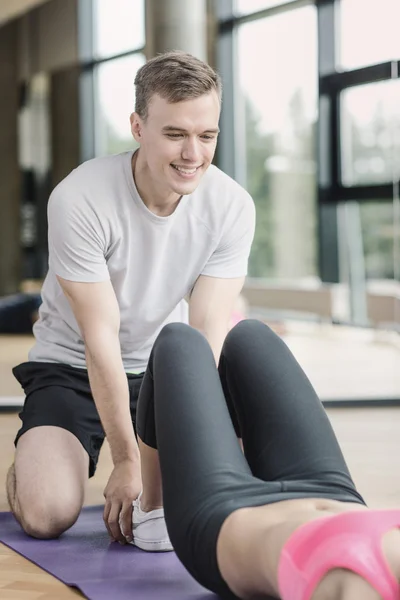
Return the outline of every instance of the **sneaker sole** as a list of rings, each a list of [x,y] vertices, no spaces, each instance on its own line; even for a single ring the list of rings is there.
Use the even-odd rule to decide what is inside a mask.
[[[145,551],[154,552],[166,552],[173,551],[173,548],[170,542],[151,541],[139,539],[136,537],[134,537],[132,544]]]

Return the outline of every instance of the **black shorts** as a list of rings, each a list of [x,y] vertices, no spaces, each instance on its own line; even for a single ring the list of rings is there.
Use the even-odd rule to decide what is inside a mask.
[[[69,431],[77,437],[89,456],[89,478],[94,475],[99,455],[105,436],[93,398],[86,369],[81,369],[58,363],[32,362],[25,362],[14,368],[12,372],[25,391],[26,397],[23,409],[19,415],[22,421],[22,426],[18,432],[14,442],[16,446],[19,439],[27,430],[40,426],[53,426],[60,427]],[[136,411],[138,396],[144,373],[139,374],[127,374],[130,396],[130,406],[133,425],[136,433]]]

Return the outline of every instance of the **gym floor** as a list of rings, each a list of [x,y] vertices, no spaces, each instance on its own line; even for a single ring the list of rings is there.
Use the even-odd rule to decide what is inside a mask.
[[[314,332],[305,332],[300,328],[283,336],[307,373],[322,398],[400,397],[400,350],[385,340],[372,340],[359,333],[354,336],[345,336],[323,326]],[[371,408],[329,408],[328,412],[357,486],[371,507],[380,508],[400,507],[400,438],[399,433],[400,407],[377,407]],[[78,592],[67,587],[25,559],[0,544],[0,597],[4,600],[65,600],[81,597]],[[21,395],[21,390],[11,374],[11,367],[25,360],[33,339],[28,336],[0,337],[0,397]],[[13,459],[13,441],[19,422],[17,412],[0,414],[0,505],[0,511],[8,510],[4,483],[7,470]],[[102,493],[112,466],[107,443],[102,451],[96,476],[88,483],[85,505],[102,504]]]

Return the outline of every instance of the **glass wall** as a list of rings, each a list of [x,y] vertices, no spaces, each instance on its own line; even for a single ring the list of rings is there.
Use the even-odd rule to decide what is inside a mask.
[[[398,25],[400,21],[400,0],[340,0],[338,7],[340,11],[338,20],[339,28],[339,39],[340,67],[348,70],[398,59],[400,55],[400,37],[398,33]]]
[[[340,161],[338,195],[341,201],[357,206],[352,219],[353,224],[340,239],[340,251],[347,256],[348,269],[342,267],[339,280],[349,288],[350,321],[362,322],[372,328],[399,330],[398,307],[400,297],[398,267],[400,259],[399,248],[400,223],[398,215],[398,182],[400,175],[400,83],[399,74],[400,44],[396,28],[400,15],[400,3],[396,0],[372,0],[367,3],[356,0],[341,0],[336,5],[340,26],[337,73],[334,74],[338,103],[339,142],[337,148]],[[357,245],[353,240],[358,230],[360,240]],[[361,309],[362,303],[366,307],[363,315]],[[348,70],[341,75],[340,69]]]
[[[94,0],[93,8],[94,26],[94,54],[96,58],[108,58],[120,54],[132,51],[134,49],[143,47],[145,42],[144,11],[144,0],[102,0]]]
[[[396,329],[396,298],[399,294],[396,264],[400,259],[396,238],[399,234],[399,222],[396,216],[395,183],[400,177],[400,79],[389,80],[348,87],[340,93],[340,131],[341,180],[343,185],[350,190],[355,187],[362,189],[368,186],[373,187],[363,203],[358,202],[358,226],[361,236],[361,242],[358,248],[353,248],[353,256],[347,259],[356,264],[358,252],[358,262],[362,267],[362,278],[365,282],[356,286],[350,281],[352,299],[364,296],[365,313],[363,320],[367,325]],[[377,308],[379,301],[384,305],[388,296],[394,298],[393,308],[384,316]],[[373,198],[374,192],[380,194],[373,186],[388,185],[390,198]],[[343,271],[340,278],[345,284],[348,278]],[[349,246],[349,242],[342,238],[342,244]],[[355,233],[348,230],[348,236]],[[349,315],[356,318],[353,311]]]
[[[117,153],[132,149],[135,143],[131,134],[129,117],[134,110],[135,101],[134,94],[134,79],[136,71],[144,64],[145,60],[143,53],[137,53],[99,64],[95,70],[95,154],[100,155]]]
[[[373,201],[360,204],[360,219],[363,242],[363,248],[365,259],[365,273],[368,280],[381,281],[394,279],[394,214],[392,202],[376,202]]]
[[[279,6],[283,4],[282,0],[237,0],[234,4],[234,9],[236,14],[240,15],[244,15],[270,8]],[[291,0],[286,0],[286,3],[290,3]]]
[[[317,24],[315,6],[302,8],[244,23],[237,28],[237,54],[238,96],[236,100],[241,113],[238,118],[243,124],[241,137],[236,141],[241,149],[242,181],[255,200],[258,215],[256,235],[250,262],[249,276],[284,280],[303,279],[317,275],[315,130],[317,113]]]
[[[400,38],[397,32],[400,14],[400,0],[326,0],[320,2],[265,0],[224,0],[220,15],[219,64],[225,87],[220,145],[222,149],[221,166],[247,188],[256,202],[257,226],[245,291],[254,316],[276,325],[325,400],[400,400],[400,344],[395,332],[400,332]]]
[[[346,186],[377,184],[389,182],[399,177],[400,173],[400,80],[396,79],[377,83],[373,83],[348,88],[341,93],[341,155],[342,183]]]
[[[86,109],[83,118],[82,135],[83,159],[120,152],[134,148],[135,144],[131,134],[129,117],[134,110],[134,81],[137,70],[145,63],[144,49],[145,39],[145,0],[86,0],[84,6],[86,17],[86,25],[84,39],[86,47],[88,38],[92,39],[85,53],[85,60],[88,64],[82,79],[82,104]]]

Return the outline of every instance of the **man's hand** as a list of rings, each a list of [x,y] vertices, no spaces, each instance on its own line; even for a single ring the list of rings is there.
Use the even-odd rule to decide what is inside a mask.
[[[142,485],[141,478],[140,463],[129,460],[124,460],[115,465],[104,491],[105,503],[103,518],[107,529],[112,541],[117,541],[122,544],[132,541],[132,503],[139,495]]]

